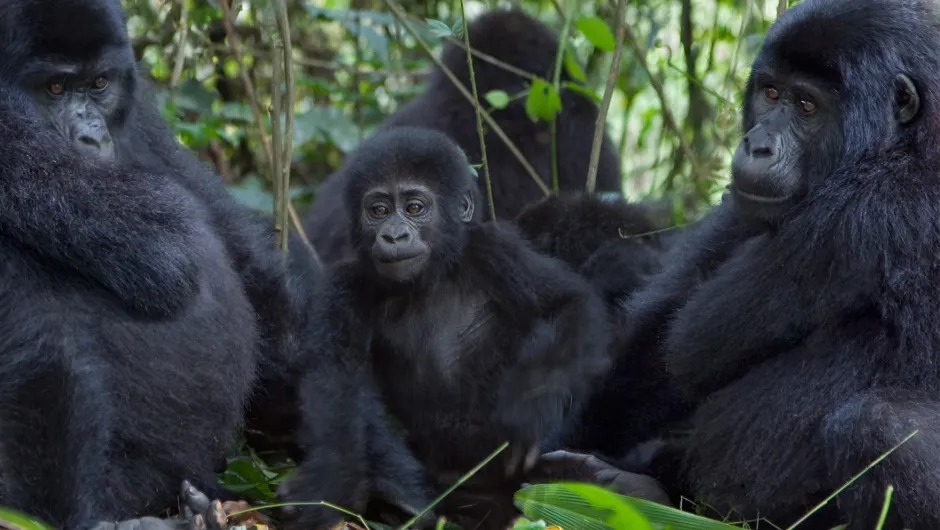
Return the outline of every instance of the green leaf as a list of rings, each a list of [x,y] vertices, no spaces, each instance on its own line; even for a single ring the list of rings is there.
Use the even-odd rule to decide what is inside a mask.
[[[543,79],[536,77],[533,81],[528,93],[525,104],[526,113],[533,122],[541,121],[551,122],[562,109],[560,96],[555,90],[553,86]]]
[[[515,503],[528,518],[533,519],[537,517],[566,528],[575,528],[589,530],[615,529],[646,530],[665,528],[672,530],[741,530],[738,527],[653,502],[616,494],[596,485],[569,483],[535,485],[518,491],[515,496]]]
[[[563,59],[563,63],[565,70],[571,78],[582,83],[587,81],[586,75],[579,62],[570,44],[567,44]]]
[[[514,497],[515,504],[526,517],[532,520],[543,519],[550,524],[554,524],[566,528],[585,530],[652,530],[650,523],[641,515],[623,500],[626,498],[594,485],[562,482],[549,484],[539,484],[525,488],[517,492]]]
[[[495,109],[504,109],[508,105],[510,98],[506,92],[502,90],[494,90],[486,93],[484,96],[487,102]]]
[[[453,35],[457,38],[463,38],[463,19],[458,19],[450,28]]]
[[[587,97],[591,99],[597,103],[601,103],[602,99],[601,97],[597,95],[594,91],[583,85],[573,82],[567,81],[569,82],[563,82],[562,85],[565,89],[578,93]]]
[[[433,19],[426,19],[427,26],[431,34],[438,38],[442,38],[449,37],[453,35],[451,28],[445,23],[439,20]]]
[[[229,186],[225,189],[234,197],[236,201],[250,208],[263,212],[271,212],[273,205],[273,195],[264,189],[264,183],[261,178],[256,175],[247,176],[236,185]],[[242,470],[242,464],[237,464],[236,470]]]
[[[603,51],[610,52],[614,50],[615,46],[615,41],[614,36],[610,28],[606,22],[597,16],[589,16],[578,19],[574,26],[582,33],[589,42],[597,48]]]
[[[28,515],[9,509],[0,507],[0,527],[5,528],[9,528],[12,530],[51,530],[53,529],[39,520]]]
[[[203,85],[194,79],[185,79],[180,85],[172,96],[179,108],[193,111],[203,114],[210,114],[212,111],[212,104],[218,97],[216,92],[207,90]]]
[[[541,520],[537,521],[529,521],[520,517],[515,523],[512,528],[512,530],[546,530],[546,522]]]

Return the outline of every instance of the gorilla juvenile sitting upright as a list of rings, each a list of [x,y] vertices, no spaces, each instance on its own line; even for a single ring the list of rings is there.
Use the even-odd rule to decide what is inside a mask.
[[[557,33],[536,19],[519,10],[496,10],[484,14],[467,24],[471,47],[512,66],[550,80],[559,43]],[[442,71],[436,67],[431,73],[426,91],[399,109],[382,123],[378,131],[400,126],[416,126],[430,128],[445,133],[464,150],[472,164],[480,164],[482,159],[474,109]],[[584,189],[598,110],[595,103],[583,95],[564,89],[561,93],[562,110],[557,117],[558,183],[560,191]],[[532,178],[498,136],[485,125],[487,157],[490,170],[496,216],[500,219],[511,220],[528,204],[545,196]],[[342,172],[337,172],[324,181],[305,221],[305,229],[327,263],[352,256],[353,251],[348,236],[348,218],[340,199],[344,185]],[[506,108],[491,111],[492,116],[550,189],[552,176],[550,128],[546,122],[533,122],[526,113],[524,100],[514,100]],[[475,79],[480,97],[490,91],[501,90],[513,95],[526,90],[530,80],[473,56]],[[621,192],[620,160],[614,145],[605,134],[601,150],[596,189],[600,192]],[[441,62],[467,87],[471,86],[465,49],[452,43],[446,43],[441,54]],[[489,220],[488,202],[483,200],[476,213]],[[570,80],[567,71],[562,71],[561,80]],[[477,185],[483,187],[482,168]]]
[[[507,440],[511,445],[501,464],[486,466],[476,478],[483,484],[518,484],[520,473],[532,466],[542,443],[560,435],[608,367],[608,334],[601,300],[579,276],[554,259],[532,251],[510,225],[474,222],[474,183],[466,157],[445,135],[430,130],[406,127],[380,132],[365,142],[346,163],[345,205],[353,214],[352,238],[358,251],[355,260],[337,265],[325,282],[321,321],[312,327],[321,334],[310,339],[315,353],[308,359],[309,384],[303,385],[304,423],[309,455],[290,489],[293,500],[320,500],[324,495],[350,509],[361,509],[376,487],[367,480],[410,484],[426,470],[433,491],[441,491]],[[394,476],[391,464],[375,462],[396,442],[374,437],[376,431],[392,437],[387,426],[374,427],[383,400],[389,414],[403,426],[406,445],[392,462],[400,468],[412,462],[403,480]],[[383,399],[355,397],[357,387],[369,394],[372,380]],[[485,527],[505,528],[505,514],[492,514]],[[309,512],[305,527],[325,522],[322,512]],[[335,477],[345,477],[344,490],[327,481]],[[369,469],[385,474],[378,478],[365,476]]]
[[[87,530],[99,524],[153,514],[175,503],[183,479],[212,494],[217,490],[216,468],[241,421],[241,412],[253,380],[257,334],[251,309],[221,241],[213,232],[204,206],[173,178],[86,159],[39,119],[31,100],[16,88],[0,81],[0,367],[0,504],[32,514],[59,528]]]
[[[783,14],[770,29],[751,71],[744,98],[743,137],[734,156],[731,192],[668,260],[670,266],[633,300],[630,309],[636,323],[632,344],[663,348],[668,366],[692,399],[701,404],[694,416],[694,431],[684,456],[686,493],[723,511],[737,508],[737,517],[762,516],[779,527],[786,527],[915,430],[919,433],[865,474],[799,528],[827,528],[846,522],[850,530],[875,529],[889,484],[895,488],[884,529],[940,529],[940,371],[937,364],[940,351],[940,170],[940,55],[940,14],[933,0],[805,0]]]

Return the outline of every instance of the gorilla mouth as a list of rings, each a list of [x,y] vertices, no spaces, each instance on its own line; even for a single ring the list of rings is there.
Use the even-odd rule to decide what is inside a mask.
[[[418,258],[425,254],[420,250],[417,249],[413,250],[403,251],[392,254],[380,254],[376,256],[376,261],[383,264],[392,264],[404,262]]]
[[[790,196],[775,196],[759,195],[743,191],[739,186],[733,186],[735,193],[745,200],[755,203],[769,205],[778,205],[784,203],[789,200]]]

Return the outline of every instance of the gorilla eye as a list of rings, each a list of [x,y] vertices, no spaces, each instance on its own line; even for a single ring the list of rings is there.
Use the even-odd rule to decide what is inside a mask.
[[[816,110],[816,105],[812,101],[806,100],[802,100],[800,103],[802,111],[806,114],[813,114]]]
[[[777,100],[779,96],[778,92],[775,88],[771,86],[764,87],[764,93],[767,98],[771,100]]]
[[[47,90],[51,95],[56,96],[62,95],[64,92],[64,84],[60,81],[55,80],[47,82]]]
[[[380,204],[372,206],[371,210],[374,215],[381,217],[386,215],[390,212],[386,206]]]
[[[97,90],[102,90],[108,86],[108,81],[104,76],[99,76],[94,80],[93,84],[93,88]]]
[[[417,215],[424,211],[424,206],[417,202],[413,202],[406,205],[405,211],[410,215]]]

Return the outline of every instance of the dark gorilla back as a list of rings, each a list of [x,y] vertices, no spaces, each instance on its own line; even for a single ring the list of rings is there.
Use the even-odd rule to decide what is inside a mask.
[[[486,12],[467,26],[472,48],[527,72],[550,80],[559,36],[550,28],[520,10]],[[439,68],[431,71],[427,90],[386,119],[377,131],[399,126],[421,126],[444,132],[464,150],[472,164],[482,163],[474,109]],[[582,190],[585,186],[594,127],[599,112],[595,103],[582,95],[562,90],[562,110],[557,119],[558,155],[558,177],[560,190]],[[528,204],[545,195],[502,141],[484,124],[487,155],[492,182],[496,216],[501,219],[512,219]],[[305,223],[305,229],[327,263],[350,256],[347,215],[340,199],[343,174],[337,171],[322,184]],[[501,110],[494,110],[490,113],[547,185],[551,189],[551,138],[548,123],[532,123],[525,111],[524,100],[516,100]],[[512,95],[526,90],[528,80],[474,56],[473,67],[480,97],[492,90],[502,90]],[[606,134],[602,146],[596,191],[621,193],[620,164],[617,151]],[[461,47],[447,43],[440,59],[466,87],[470,86],[466,53]],[[485,193],[478,212],[486,219],[489,213]],[[483,188],[483,173],[480,169],[479,185]],[[567,73],[562,71],[562,80],[568,79]]]

